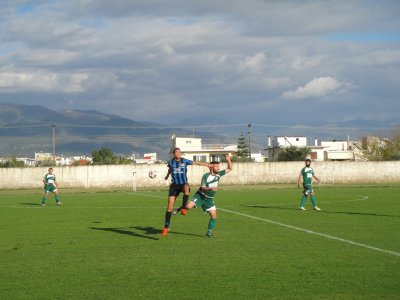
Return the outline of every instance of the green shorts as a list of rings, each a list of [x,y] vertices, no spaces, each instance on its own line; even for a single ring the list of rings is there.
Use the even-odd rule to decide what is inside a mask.
[[[308,185],[303,185],[304,188],[303,193],[306,195],[313,193],[313,188],[311,184],[306,184]]]
[[[50,192],[55,193],[53,192],[57,191],[57,187],[56,187],[52,185],[47,185],[44,187],[44,191],[46,194]]]
[[[216,210],[216,209],[213,198],[208,198],[203,195],[199,193],[196,193],[191,200],[196,205],[194,206],[199,207],[201,206],[204,212],[207,212],[211,210]]]

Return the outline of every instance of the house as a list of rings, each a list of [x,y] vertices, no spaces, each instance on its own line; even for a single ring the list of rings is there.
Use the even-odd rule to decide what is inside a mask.
[[[268,136],[267,145],[267,149],[266,149],[270,161],[276,161],[280,153],[290,146],[301,147],[305,147],[309,148],[311,152],[310,155],[313,160],[318,161],[349,160],[358,160],[362,155],[362,149],[358,142],[352,141],[348,138],[347,140],[322,140],[314,139],[314,145],[308,145],[307,141],[307,137],[301,136],[294,136],[290,137],[284,136],[278,136],[272,137]]]
[[[154,164],[157,160],[157,154],[155,153],[145,153],[143,156],[143,158],[134,159],[136,164]]]
[[[290,147],[290,146],[301,147],[307,147],[307,137],[301,136],[273,136],[275,137],[268,136],[267,143],[267,148],[265,149],[267,152],[268,160],[272,161],[276,161],[277,160],[280,153],[284,151],[284,149]]]
[[[237,151],[237,145],[219,144],[203,144],[201,138],[191,137],[176,137],[174,134],[171,138],[171,153],[174,148],[181,148],[182,156],[188,159],[195,161],[207,162],[214,161],[221,161],[221,158],[227,154],[232,153]]]

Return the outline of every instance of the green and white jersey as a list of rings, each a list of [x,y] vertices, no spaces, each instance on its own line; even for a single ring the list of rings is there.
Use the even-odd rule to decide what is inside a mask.
[[[220,170],[217,175],[213,175],[209,172],[204,174],[202,178],[201,185],[203,187],[213,188],[214,187],[218,187],[219,182],[220,178],[226,174],[226,170]],[[199,193],[207,198],[208,198],[212,199],[215,195],[217,191],[208,190],[210,191],[204,191],[200,188],[197,193]]]
[[[305,167],[301,170],[300,174],[303,178],[303,185],[311,185],[314,173],[314,170],[310,167]]]
[[[55,186],[56,178],[57,177],[53,174],[52,174],[49,173],[44,176],[44,181],[46,186]]]

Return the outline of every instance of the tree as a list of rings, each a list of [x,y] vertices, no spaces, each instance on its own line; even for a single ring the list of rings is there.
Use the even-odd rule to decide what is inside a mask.
[[[237,140],[237,148],[238,150],[236,151],[234,156],[232,157],[232,161],[251,161],[250,155],[246,138],[245,137],[243,134],[243,132],[241,132],[241,133]]]
[[[310,153],[310,149],[306,147],[301,147],[291,146],[287,148],[286,148],[280,153],[279,154],[277,160],[280,161],[301,161],[305,159]]]
[[[394,140],[383,139],[376,143],[373,143],[367,146],[363,153],[364,157],[368,160],[373,161],[383,161],[400,160],[400,141]]]
[[[16,157],[10,157],[12,158],[4,162],[0,163],[0,167],[3,168],[9,168],[20,167],[24,167],[24,162],[22,161],[17,161]]]
[[[93,164],[104,165],[116,164],[118,159],[113,153],[111,150],[105,147],[104,147],[99,150],[100,151],[94,150],[93,149],[92,154]]]

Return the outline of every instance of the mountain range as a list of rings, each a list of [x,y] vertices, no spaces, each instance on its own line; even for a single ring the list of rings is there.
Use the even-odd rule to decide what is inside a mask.
[[[41,106],[6,104],[0,104],[0,156],[33,157],[35,152],[52,152],[54,128],[56,153],[66,155],[90,155],[92,151],[105,147],[109,148],[117,155],[126,156],[135,153],[140,157],[145,153],[154,152],[158,154],[159,159],[167,159],[172,135],[201,137],[204,144],[235,144],[239,135],[251,136],[251,142],[252,152],[261,152],[266,145],[267,136],[279,135],[284,136],[308,136],[311,143],[315,138],[322,139],[347,139],[349,135],[353,139],[359,139],[365,135],[389,135],[393,129],[400,128],[400,118],[395,118],[383,121],[357,119],[340,122],[293,124],[288,121],[278,124],[271,122],[248,124],[234,124],[226,120],[206,116],[189,118],[173,124],[158,124],[151,122],[140,122],[114,115],[100,112],[95,110],[65,110],[55,111]]]

